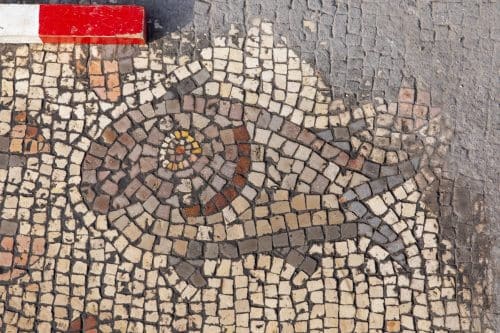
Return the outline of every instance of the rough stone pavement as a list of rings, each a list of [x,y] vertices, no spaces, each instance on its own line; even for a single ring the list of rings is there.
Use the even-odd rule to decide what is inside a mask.
[[[248,1],[238,0],[216,1],[157,1],[135,1],[153,9],[150,24],[153,39],[157,39],[175,30],[193,31],[199,36],[212,37],[227,33],[232,23],[244,30],[254,16],[275,22],[275,33],[286,36],[290,47],[298,51],[303,59],[307,59],[331,87],[334,96],[343,97],[351,94],[356,98],[368,95],[382,95],[389,100],[396,100],[400,85],[431,91],[433,102],[443,106],[445,116],[451,121],[454,135],[441,187],[441,236],[453,242],[457,264],[472,291],[472,310],[483,329],[498,327],[499,304],[494,302],[495,291],[500,287],[498,280],[500,245],[495,240],[500,234],[496,208],[500,205],[498,190],[499,179],[498,164],[499,121],[498,96],[498,49],[499,29],[494,25],[498,11],[498,1],[471,1],[370,0]]]

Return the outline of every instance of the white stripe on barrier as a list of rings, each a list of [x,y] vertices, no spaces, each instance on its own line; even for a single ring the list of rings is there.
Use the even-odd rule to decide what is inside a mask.
[[[9,4],[1,5],[0,3],[0,43],[41,43],[41,40],[39,36],[39,5],[25,5]]]

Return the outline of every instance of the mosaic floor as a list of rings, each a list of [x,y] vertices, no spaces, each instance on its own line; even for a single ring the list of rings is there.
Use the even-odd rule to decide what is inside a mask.
[[[216,37],[210,44],[179,32],[146,47],[92,47],[65,45],[19,46],[0,56],[1,97],[0,102],[0,325],[2,332],[379,332],[434,332],[467,331],[471,326],[469,309],[460,301],[471,296],[457,288],[451,243],[439,238],[437,183],[452,134],[428,92],[402,86],[397,100],[374,98],[370,100],[334,99],[318,71],[287,47],[286,39],[273,37],[273,24],[255,19],[245,36],[233,26],[229,35]],[[175,53],[178,47],[193,50],[192,57]]]

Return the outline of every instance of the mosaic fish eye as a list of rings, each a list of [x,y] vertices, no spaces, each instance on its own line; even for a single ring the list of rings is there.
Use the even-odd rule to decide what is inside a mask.
[[[176,130],[166,137],[160,149],[160,160],[164,168],[173,171],[183,170],[190,167],[192,163],[196,162],[198,160],[198,156],[202,154],[201,146],[187,130]]]

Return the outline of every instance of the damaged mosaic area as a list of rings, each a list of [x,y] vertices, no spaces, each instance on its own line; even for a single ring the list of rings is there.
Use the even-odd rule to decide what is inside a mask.
[[[402,87],[397,101],[334,99],[318,72],[287,46],[285,38],[275,38],[272,23],[255,20],[245,36],[234,27],[228,37],[215,38],[209,48],[188,34],[173,33],[170,37],[148,47],[98,48],[66,45],[20,46],[1,57],[0,168],[2,215],[0,226],[0,325],[7,331],[39,331],[166,332],[175,331],[234,332],[346,332],[399,331],[444,332],[470,329],[470,311],[460,300],[468,297],[458,289],[450,242],[439,238],[437,183],[452,134],[428,92]],[[179,43],[195,49],[191,57],[176,53]]]

